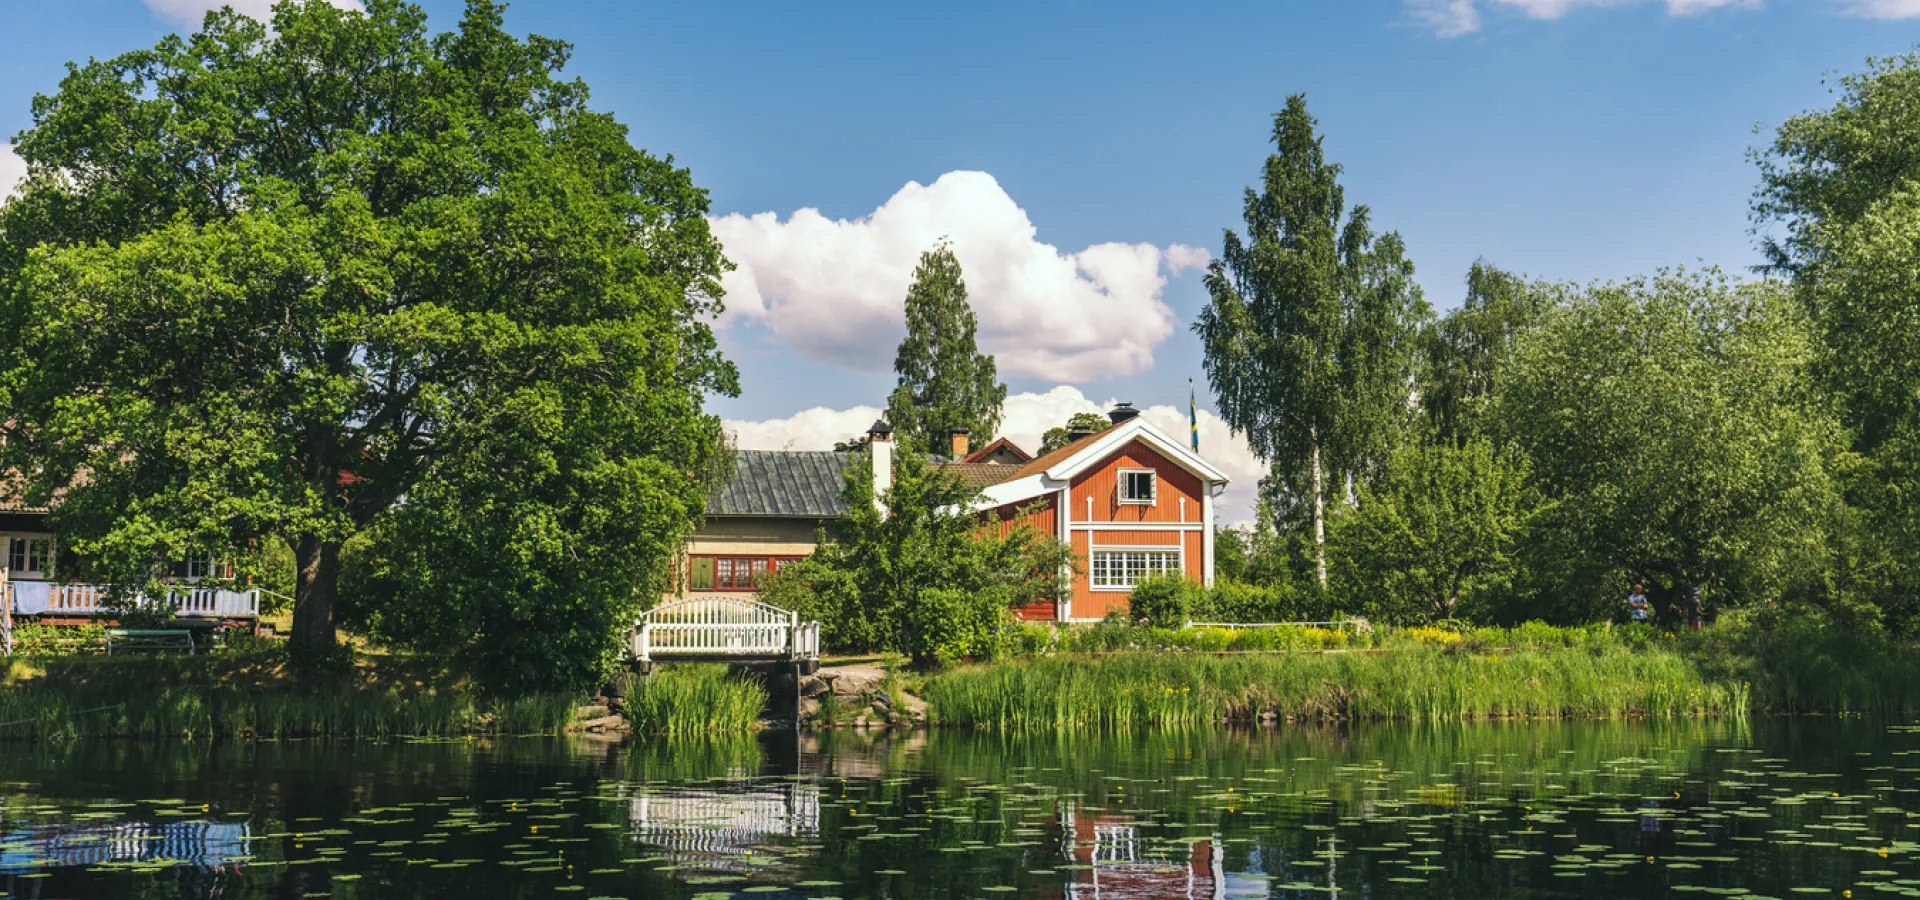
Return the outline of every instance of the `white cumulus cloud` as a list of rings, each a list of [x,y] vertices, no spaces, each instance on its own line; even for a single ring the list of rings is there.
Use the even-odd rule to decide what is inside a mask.
[[[1913,18],[1920,18],[1920,0],[1853,0],[1847,4],[1847,11],[1851,14],[1867,18],[1890,20]]]
[[[872,213],[856,219],[831,219],[812,208],[800,209],[783,220],[774,212],[714,217],[711,227],[737,268],[723,279],[727,308],[721,327],[757,322],[803,358],[871,372],[888,370],[904,328],[904,298],[921,253],[946,237],[960,262],[979,325],[980,349],[996,355],[1000,373],[1071,381],[1136,372],[1151,367],[1154,348],[1172,334],[1176,320],[1161,296],[1169,276],[1207,263],[1207,251],[1179,245],[1100,243],[1069,253],[1041,241],[1028,215],[988,173],[956,170],[925,186],[911,181]]]
[[[855,406],[847,409],[811,408],[785,418],[756,421],[728,420],[725,425],[735,436],[741,449],[786,450],[828,450],[836,443],[861,436],[885,410],[870,406]],[[1243,436],[1236,436],[1212,411],[1198,411],[1202,456],[1229,476],[1231,484],[1217,502],[1216,516],[1221,525],[1251,522],[1258,483],[1268,469],[1253,453]],[[1045,392],[1010,394],[1003,407],[1003,422],[999,433],[1030,453],[1037,453],[1044,431],[1064,424],[1073,414],[1083,412],[1103,413],[1118,402],[1095,403],[1077,387],[1062,385]],[[1142,408],[1142,417],[1174,440],[1185,440],[1188,433],[1188,411],[1183,407],[1165,405]]]
[[[239,13],[263,22],[270,21],[273,7],[278,0],[143,0],[148,7],[163,18],[185,27],[197,27],[202,23],[207,12],[227,5]],[[346,9],[359,10],[363,8],[359,0],[324,0],[335,6]]]
[[[18,184],[27,174],[26,163],[15,153],[12,144],[0,144],[0,201],[11,195]]]
[[[1407,0],[1406,10],[1414,20],[1430,28],[1440,37],[1452,37],[1477,32],[1481,25],[1480,11],[1473,0]]]
[[[1481,28],[1483,11],[1506,10],[1537,20],[1555,20],[1576,9],[1637,5],[1655,0],[1404,0],[1404,8],[1411,19],[1444,37],[1452,37],[1476,32]],[[1672,16],[1694,15],[1725,7],[1754,8],[1762,6],[1762,0],[1658,0]],[[1860,4],[1912,5],[1917,0],[1854,0]]]

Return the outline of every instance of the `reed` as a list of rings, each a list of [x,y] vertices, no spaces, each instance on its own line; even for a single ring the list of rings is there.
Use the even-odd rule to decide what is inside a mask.
[[[757,729],[769,695],[760,681],[748,676],[732,677],[725,665],[667,666],[651,675],[629,679],[625,713],[635,733],[674,737],[719,734],[747,734]]]
[[[1712,681],[1678,652],[1660,650],[1602,649],[1476,653],[1430,645],[1386,653],[1316,653],[1222,656],[1182,654],[1127,653],[1104,657],[1056,657],[959,669],[928,678],[924,694],[936,723],[1016,732],[1083,728],[1113,730],[1185,728],[1224,722],[1252,722],[1264,717],[1310,721],[1383,720],[1442,722],[1516,718],[1670,718],[1746,714],[1751,699],[1745,684]]]
[[[225,689],[161,686],[140,693],[37,689],[9,691],[0,695],[0,739],[65,740],[84,738],[276,738],[330,736],[380,737],[406,735],[450,735],[479,733],[554,734],[564,729],[575,703],[570,697],[540,696],[494,702],[447,694],[402,695],[391,693],[249,693]]]
[[[422,680],[376,669],[307,680],[290,677],[280,667],[277,653],[225,653],[191,657],[53,657],[9,662],[0,685],[0,740],[68,740],[84,738],[159,738],[184,739],[343,736],[368,737],[489,733],[558,734],[565,728],[577,703],[559,694],[496,699],[477,695],[456,679]]]

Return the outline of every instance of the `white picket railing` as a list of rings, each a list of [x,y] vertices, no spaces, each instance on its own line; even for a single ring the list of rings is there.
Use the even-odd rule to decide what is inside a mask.
[[[645,663],[661,657],[770,658],[793,660],[813,660],[819,657],[819,623],[801,623],[796,614],[750,598],[734,596],[710,596],[689,598],[661,604],[637,619],[631,635],[633,657]]]
[[[260,605],[259,589],[235,590],[220,588],[181,587],[169,590],[163,597],[150,597],[143,592],[116,603],[113,589],[107,585],[77,584],[36,581],[11,581],[7,584],[12,614],[19,615],[111,616],[131,609],[169,609],[175,618],[258,618]]]

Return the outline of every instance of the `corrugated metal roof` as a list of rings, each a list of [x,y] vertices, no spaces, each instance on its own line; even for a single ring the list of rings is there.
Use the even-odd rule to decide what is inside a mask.
[[[738,451],[734,477],[724,488],[709,498],[707,513],[716,516],[778,516],[808,518],[836,518],[846,516],[847,509],[840,496],[845,484],[845,471],[854,463],[855,453],[834,451]]]

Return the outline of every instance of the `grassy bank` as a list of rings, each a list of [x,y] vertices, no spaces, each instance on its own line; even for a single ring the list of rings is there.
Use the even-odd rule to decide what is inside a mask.
[[[69,656],[8,660],[0,682],[0,740],[66,740],[82,738],[275,738],[321,736],[447,735],[479,733],[554,734],[564,730],[577,704],[571,697],[485,698],[425,660],[390,658],[359,665],[353,671],[301,678],[287,674],[276,651],[228,652],[190,657],[163,656],[131,657]]]
[[[697,665],[689,666],[664,666],[648,677],[633,676],[628,679],[625,714],[634,732],[673,737],[750,733],[758,728],[760,717],[767,704],[768,692],[758,680],[745,676],[730,675],[725,665]]]
[[[1749,714],[1920,712],[1920,646],[1815,621],[1760,623],[1732,617],[1709,629],[1668,631],[1646,626],[1558,628],[1534,623],[1515,628],[1341,630],[1291,626],[1254,630],[1140,628],[1117,624],[1023,636],[1023,651],[992,664],[963,667],[929,676],[921,690],[936,723],[1010,731],[1182,727],[1219,722],[1389,720],[1440,722],[1516,718],[1675,718]]]
[[[1400,720],[1439,722],[1516,717],[1684,717],[1746,712],[1750,697],[1745,685],[1711,682],[1677,653],[1656,651],[1465,653],[1436,648],[1414,648],[1403,651],[1220,656],[1131,653],[1096,658],[1048,658],[963,669],[930,678],[924,690],[935,723],[1014,731],[1087,728],[1119,729],[1184,727],[1223,722],[1253,722],[1265,717],[1293,720]]]

